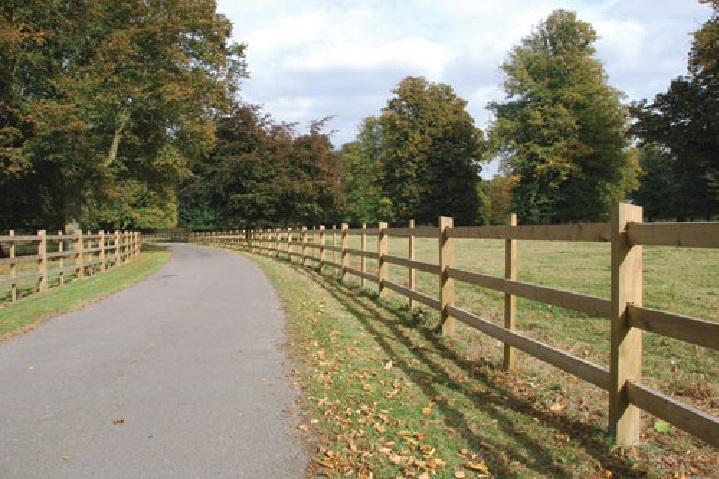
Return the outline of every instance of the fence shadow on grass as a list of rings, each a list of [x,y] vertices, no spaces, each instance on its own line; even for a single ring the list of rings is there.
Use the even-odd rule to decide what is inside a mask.
[[[646,471],[633,469],[628,461],[611,452],[610,447],[604,439],[604,429],[565,416],[538,409],[530,402],[498,383],[475,361],[468,360],[449,348],[445,342],[433,329],[419,324],[406,309],[393,307],[385,302],[376,302],[367,291],[355,286],[348,286],[335,279],[292,263],[293,268],[323,288],[351,314],[355,317],[401,370],[429,397],[436,397],[440,395],[434,384],[442,384],[465,397],[472,405],[494,419],[498,428],[527,450],[529,460],[512,450],[496,451],[485,446],[492,438],[473,432],[465,412],[453,407],[447,402],[437,402],[435,407],[441,410],[446,419],[446,425],[454,429],[477,451],[481,450],[483,457],[491,469],[501,476],[515,476],[509,464],[513,461],[523,463],[527,468],[559,478],[575,477],[571,471],[555,463],[543,444],[516,427],[509,414],[520,414],[530,418],[535,418],[545,427],[566,435],[596,460],[606,470],[612,471],[613,477],[632,478],[645,477]],[[435,360],[421,348],[417,348],[413,340],[401,327],[411,327],[445,359],[463,370],[483,387],[482,391],[473,390],[472,384],[461,384],[453,380],[451,372],[447,366]],[[379,324],[386,329],[412,353],[413,358],[425,364],[434,374],[433,381],[426,383],[427,373],[415,368],[394,349],[383,332],[378,329]],[[486,367],[497,369],[497,365],[481,364]]]

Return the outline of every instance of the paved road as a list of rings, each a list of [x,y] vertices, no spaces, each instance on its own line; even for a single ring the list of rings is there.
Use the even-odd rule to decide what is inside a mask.
[[[0,479],[13,478],[299,478],[308,461],[293,425],[294,392],[289,388],[287,359],[280,346],[283,341],[283,316],[273,291],[261,272],[246,259],[228,253],[186,245],[174,245],[174,259],[146,281],[77,312],[55,318],[29,334],[0,345]],[[122,417],[124,424],[112,424]]]

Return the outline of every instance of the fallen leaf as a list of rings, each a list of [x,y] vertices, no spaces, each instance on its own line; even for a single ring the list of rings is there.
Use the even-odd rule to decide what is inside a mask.
[[[490,472],[484,461],[481,461],[477,463],[473,462],[467,462],[467,463],[463,465],[468,469],[479,472],[489,475],[491,473]]]
[[[384,365],[384,369],[387,370],[391,370],[393,366],[393,361],[391,360]]]
[[[457,479],[462,479],[466,478],[466,473],[463,471],[459,470],[454,472],[454,477]]]
[[[654,424],[654,429],[658,432],[663,433],[667,433],[671,432],[672,428],[671,424],[661,420],[657,420]]]

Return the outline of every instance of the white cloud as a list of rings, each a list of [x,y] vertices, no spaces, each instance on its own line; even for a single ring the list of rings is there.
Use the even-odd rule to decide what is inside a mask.
[[[468,108],[478,125],[484,127],[489,120],[486,102],[503,98],[500,65],[510,48],[515,45],[555,8],[576,10],[579,17],[592,23],[601,38],[597,43],[597,55],[604,63],[611,83],[633,99],[650,97],[666,87],[672,78],[684,72],[690,40],[689,32],[696,29],[708,17],[709,9],[691,0],[502,0],[444,0],[440,2],[428,0],[338,0],[256,0],[242,1],[220,0],[218,8],[234,22],[234,39],[248,44],[248,62],[252,77],[243,84],[243,95],[247,101],[261,104],[279,120],[298,122],[305,127],[313,119],[335,114],[331,128],[338,130],[334,141],[338,144],[351,140],[361,119],[379,112],[399,80],[411,74],[449,83],[469,102]]]

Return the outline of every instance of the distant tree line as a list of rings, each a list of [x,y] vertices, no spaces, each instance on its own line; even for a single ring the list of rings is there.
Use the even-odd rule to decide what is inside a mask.
[[[515,211],[523,224],[606,220],[612,202],[628,199],[644,206],[648,218],[689,220],[715,217],[719,212],[719,0],[701,0],[712,7],[712,16],[694,35],[687,72],[652,100],[622,105],[622,93],[610,86],[593,46],[598,36],[592,27],[570,11],[555,10],[512,50],[503,64],[505,100],[487,105],[494,117],[485,133],[475,126],[463,100],[447,85],[411,75],[398,83],[381,112],[362,121],[356,139],[335,150],[324,118],[313,122],[305,133],[295,125],[277,121],[257,107],[241,101],[239,83],[246,77],[245,46],[230,42],[231,23],[216,11],[215,0],[172,0],[164,2],[109,1],[13,0],[0,3],[0,229],[50,227],[165,229],[178,226],[200,229],[349,222],[435,222],[438,215],[452,215],[458,224],[501,224]],[[500,160],[499,174],[487,181],[480,178],[483,163]]]

